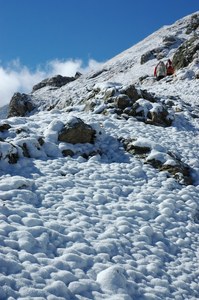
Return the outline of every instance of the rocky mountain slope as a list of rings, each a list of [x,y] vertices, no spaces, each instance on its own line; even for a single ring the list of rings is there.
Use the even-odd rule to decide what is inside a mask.
[[[124,300],[199,299],[198,277],[199,183],[199,37],[199,11],[178,21],[170,26],[165,26],[139,43],[110,60],[98,69],[86,74],[76,74],[72,77],[56,76],[45,80],[35,86],[30,94],[15,93],[8,107],[8,118],[0,120],[0,241],[1,248],[0,259],[0,299],[76,300],[95,299]],[[172,58],[176,73],[157,82],[153,75],[153,70],[159,60],[165,61]]]
[[[160,59],[165,61],[169,58],[172,58],[176,72],[173,78],[166,78],[163,82],[171,87],[174,92],[173,94],[180,97],[184,100],[183,94],[181,94],[181,85],[185,88],[189,86],[186,80],[182,80],[187,78],[192,79],[198,78],[199,74],[198,67],[198,12],[180,20],[170,26],[166,26],[162,28],[131,48],[123,52],[106,63],[99,69],[81,76],[69,77],[64,77],[58,76],[54,78],[46,80],[44,82],[33,87],[33,92],[27,96],[27,102],[32,102],[33,106],[27,110],[31,110],[34,107],[41,107],[41,109],[51,109],[52,107],[63,108],[69,105],[74,105],[87,102],[89,91],[95,93],[95,84],[111,82],[114,85],[125,85],[134,84],[150,91],[154,91],[162,96],[161,85],[154,80],[153,73],[154,67]],[[190,92],[186,99],[189,103],[189,99],[194,100]],[[194,89],[198,87],[197,80],[194,85]],[[12,116],[12,107],[10,114]]]

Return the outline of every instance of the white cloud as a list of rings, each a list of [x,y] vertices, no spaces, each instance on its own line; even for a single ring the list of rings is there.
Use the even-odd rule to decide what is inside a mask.
[[[19,60],[15,60],[9,63],[7,67],[0,66],[0,107],[5,105],[9,103],[12,97],[15,92],[19,92],[30,93],[32,89],[33,85],[37,84],[42,80],[46,78],[54,76],[59,74],[63,76],[74,76],[77,71],[83,73],[87,72],[92,69],[95,69],[102,64],[92,59],[89,60],[87,66],[83,66],[83,61],[78,59],[76,60],[71,59],[69,60],[60,60],[56,59],[47,63],[43,68],[39,67],[33,72],[28,67],[21,64]]]
[[[80,60],[66,60],[62,61],[58,60],[54,60],[48,63],[48,67],[50,75],[55,75],[59,74],[65,76],[74,76],[77,71],[80,71],[82,65],[82,61]]]

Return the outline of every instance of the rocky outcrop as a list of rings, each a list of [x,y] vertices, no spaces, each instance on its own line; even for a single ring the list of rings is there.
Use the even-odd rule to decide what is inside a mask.
[[[69,123],[67,123],[59,133],[58,138],[58,140],[62,142],[74,144],[83,143],[89,143],[94,144],[95,132],[90,125],[84,123],[81,119],[77,118],[73,118]]]
[[[160,171],[168,172],[169,176],[175,178],[180,184],[189,185],[193,185],[193,179],[191,175],[191,168],[179,158],[176,154],[166,150],[165,148],[158,144],[156,144],[148,140],[140,139],[136,139],[138,140],[120,138],[125,150],[131,154],[134,155],[144,161],[144,163],[149,164]]]
[[[186,67],[198,56],[197,53],[199,50],[199,37],[196,35],[183,43],[177,50],[174,55],[173,58],[172,62],[175,69],[176,70]]]
[[[29,95],[22,93],[22,94],[18,92],[14,94],[9,104],[8,113],[8,119],[9,117],[22,116],[22,117],[24,116],[28,113],[29,113],[35,108],[31,100]]]
[[[179,39],[172,35],[170,35],[163,37],[163,38],[161,46],[154,49],[148,51],[141,56],[140,63],[141,65],[144,64],[150,60],[155,59],[159,60],[165,58],[170,48],[177,48],[182,42],[183,41]]]
[[[89,96],[86,102],[85,109],[87,111],[91,110],[97,113],[102,113],[106,114],[111,113],[115,113],[119,116],[127,119],[133,117],[140,121],[144,122],[148,124],[159,126],[171,126],[174,119],[174,114],[172,111],[171,107],[160,101],[153,93],[149,93],[147,90],[143,90],[133,85],[127,86],[113,87],[103,90],[97,89],[90,92]]]
[[[89,125],[85,123],[79,118],[73,117],[65,124],[59,121],[56,122],[60,125],[55,128],[57,137],[54,141],[49,141],[48,133],[51,129],[52,124],[50,124],[48,129],[43,136],[39,136],[36,134],[30,136],[28,131],[26,129],[22,130],[18,128],[11,127],[9,123],[4,123],[0,124],[0,161],[2,160],[10,164],[16,164],[20,158],[54,157],[54,151],[56,151],[57,155],[70,156],[81,156],[87,159],[91,156],[96,155],[101,153],[101,150],[95,145],[96,135],[96,130]],[[13,141],[10,143],[10,139],[6,140],[10,133],[12,136]],[[9,129],[12,129],[12,133],[9,132]],[[81,145],[81,148],[79,144],[88,144],[86,145]]]
[[[147,124],[166,127],[167,126],[171,126],[172,123],[174,119],[174,116],[170,113],[165,105],[161,103],[153,103],[147,100],[140,98],[142,99],[139,99],[134,103],[132,107],[125,109],[124,112],[125,113],[130,116],[136,117],[138,121],[139,120],[144,122]]]
[[[198,30],[199,26],[199,16],[198,14],[194,14],[196,15],[193,15],[191,19],[189,24],[187,26],[186,34],[190,34],[196,31],[197,28]]]
[[[33,86],[32,92],[36,92],[35,91],[40,89],[46,86],[51,86],[57,88],[59,88],[73,81],[78,78],[81,74],[79,73],[80,74],[75,73],[78,74],[74,77],[69,77],[58,75],[55,76],[50,78],[45,79],[39,83]]]

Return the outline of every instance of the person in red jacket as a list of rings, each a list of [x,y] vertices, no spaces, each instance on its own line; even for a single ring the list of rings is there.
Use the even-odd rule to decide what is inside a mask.
[[[174,73],[174,69],[172,63],[172,62],[169,58],[166,64],[167,74],[167,76],[173,75]]]

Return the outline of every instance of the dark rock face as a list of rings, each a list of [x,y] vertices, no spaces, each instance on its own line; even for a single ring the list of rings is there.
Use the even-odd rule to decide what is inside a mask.
[[[59,134],[58,137],[58,139],[59,141],[73,144],[82,143],[94,143],[95,134],[95,130],[93,130],[91,126],[84,123],[81,119],[77,118],[74,118],[70,123],[66,124]]]
[[[192,16],[190,24],[188,24],[186,32],[186,34],[189,34],[195,31],[199,26],[199,15],[197,14],[196,14]]]
[[[12,98],[9,105],[8,114],[8,119],[9,117],[22,116],[22,117],[24,116],[28,113],[29,113],[35,108],[32,102],[31,101],[30,97],[26,94],[22,93],[15,93]]]
[[[54,87],[59,88],[68,83],[73,81],[78,78],[78,77],[82,75],[79,72],[77,75],[77,72],[75,77],[69,77],[58,75],[51,78],[44,79],[44,80],[37,84],[33,86],[33,88],[32,92],[36,92],[35,91],[40,89],[46,86],[50,86]]]
[[[178,70],[178,69],[186,67],[194,60],[196,52],[199,50],[199,40],[198,36],[193,36],[192,38],[186,41],[178,48],[173,57],[173,61],[172,62],[175,69]]]

